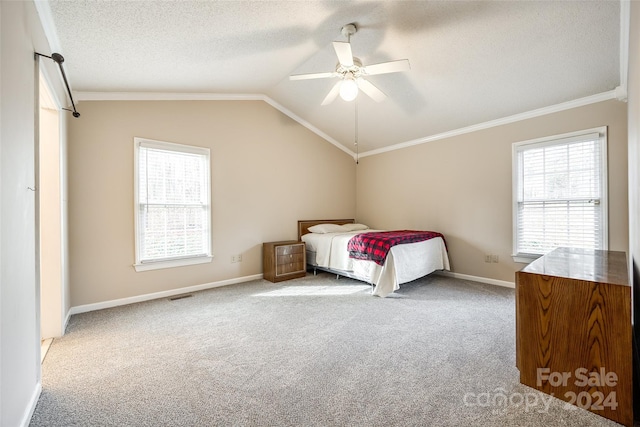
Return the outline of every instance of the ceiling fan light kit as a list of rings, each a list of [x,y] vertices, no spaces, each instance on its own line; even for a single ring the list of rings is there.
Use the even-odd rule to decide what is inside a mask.
[[[358,86],[355,79],[351,76],[344,79],[341,83],[339,92],[342,99],[348,102],[353,101],[357,96],[359,91]]]
[[[341,34],[347,38],[347,42],[334,41],[333,45],[338,61],[335,72],[326,72],[305,74],[291,75],[289,80],[300,80],[337,77],[341,80],[335,84],[323,101],[321,105],[327,105],[334,101],[338,95],[347,102],[354,100],[361,91],[379,103],[387,97],[383,92],[364,77],[371,75],[391,73],[410,70],[410,65],[408,59],[385,62],[366,66],[357,58],[353,56],[349,38],[357,32],[357,26],[352,23],[342,27]]]

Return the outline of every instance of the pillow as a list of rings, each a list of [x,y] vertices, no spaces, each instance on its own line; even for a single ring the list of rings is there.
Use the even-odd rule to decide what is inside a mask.
[[[344,227],[337,224],[326,223],[322,224],[318,224],[308,228],[309,232],[321,234],[339,232],[344,232],[346,231]]]
[[[348,231],[356,231],[369,229],[369,227],[367,225],[355,223],[353,224],[345,224],[341,226]]]

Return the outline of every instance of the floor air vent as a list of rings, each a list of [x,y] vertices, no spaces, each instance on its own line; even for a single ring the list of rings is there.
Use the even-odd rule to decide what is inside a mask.
[[[193,296],[193,294],[181,294],[183,295],[178,295],[168,298],[170,301],[181,300],[179,299],[189,298]]]

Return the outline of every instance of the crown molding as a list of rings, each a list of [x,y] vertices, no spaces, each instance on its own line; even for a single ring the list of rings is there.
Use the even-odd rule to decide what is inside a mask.
[[[357,154],[350,150],[333,138],[316,127],[310,123],[267,96],[264,96],[264,101],[281,112],[297,122],[319,136],[339,149],[343,151],[355,159]]]
[[[175,93],[153,92],[76,92],[75,95],[78,101],[159,101],[202,100],[225,101],[263,101],[311,131],[355,159],[357,154],[350,150],[333,138],[296,114],[275,101],[267,95],[259,94],[227,94],[205,93]],[[495,127],[545,115],[613,99],[621,100],[622,96],[626,96],[626,88],[620,86],[613,90],[534,110],[445,132],[396,144],[378,149],[359,153],[358,158],[366,157],[452,137]]]
[[[265,95],[257,94],[229,94],[207,93],[150,92],[91,92],[79,91],[73,93],[78,101],[165,101],[186,100],[184,101],[197,100],[230,101],[248,101],[263,100]]]
[[[263,101],[325,140],[355,159],[356,154],[341,144],[336,140],[310,123],[264,94],[227,94],[205,93],[174,93],[152,92],[75,92],[74,95],[78,102],[85,101],[175,101],[198,100],[221,101]]]
[[[357,154],[350,150],[333,138],[290,110],[286,108],[266,95],[260,94],[236,94],[202,93],[154,92],[75,92],[75,96],[79,102],[84,101],[263,101],[309,130],[355,159]],[[389,152],[452,137],[521,121],[579,107],[613,99],[621,100],[621,96],[626,96],[626,89],[619,85],[616,89],[558,104],[514,115],[445,132],[392,145],[374,150],[366,151],[357,156],[361,158]]]
[[[491,128],[516,122],[549,114],[567,110],[596,103],[613,99],[618,99],[620,92],[620,87],[613,90],[546,107],[482,123],[445,132],[438,134],[401,143],[378,149],[360,153],[360,158],[384,153],[439,140],[470,133]]]

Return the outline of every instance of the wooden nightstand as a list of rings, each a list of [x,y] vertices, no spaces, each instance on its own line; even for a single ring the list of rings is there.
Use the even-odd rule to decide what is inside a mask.
[[[304,277],[306,274],[306,255],[305,242],[294,241],[289,241],[269,242],[263,243],[263,259],[264,279],[274,282],[278,282],[295,278]]]

